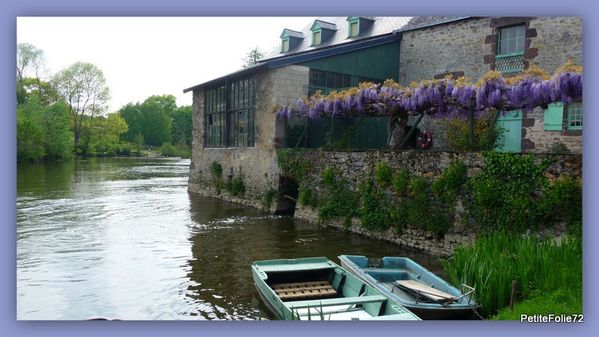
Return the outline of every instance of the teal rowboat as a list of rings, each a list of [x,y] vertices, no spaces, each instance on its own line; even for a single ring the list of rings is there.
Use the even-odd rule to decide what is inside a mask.
[[[313,257],[309,258],[267,260],[254,262],[251,267],[254,282],[260,296],[269,309],[280,319],[293,320],[420,320],[417,316],[399,304],[391,301],[380,291],[369,285],[325,257]]]
[[[393,301],[403,306],[423,319],[471,319],[478,305],[470,298],[475,289],[462,284],[463,292],[409,258],[403,257],[384,257],[380,259],[369,259],[365,256],[355,255],[342,255],[338,257],[341,262],[341,266],[361,279],[375,287]]]

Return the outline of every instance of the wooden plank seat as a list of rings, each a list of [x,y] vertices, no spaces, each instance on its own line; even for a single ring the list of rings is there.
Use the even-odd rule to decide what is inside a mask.
[[[424,297],[426,299],[436,302],[443,302],[452,301],[456,299],[456,297],[450,294],[434,288],[420,282],[412,280],[399,280],[395,282],[395,286],[401,289],[415,294],[415,295]]]
[[[336,291],[328,281],[311,281],[309,282],[304,282],[280,284],[271,285],[271,287],[279,297],[282,300],[309,299],[312,298],[323,298],[337,295]]]

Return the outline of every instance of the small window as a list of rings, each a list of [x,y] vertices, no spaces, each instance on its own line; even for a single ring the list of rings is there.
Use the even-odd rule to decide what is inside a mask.
[[[552,103],[547,108],[544,113],[544,131],[562,131],[563,113],[563,107],[562,103]]]
[[[349,37],[354,37],[359,35],[359,24],[356,20],[356,22],[350,22],[349,25]]]
[[[287,38],[288,39],[284,39],[282,40],[282,44],[281,51],[284,52],[288,52],[289,50],[289,39]]]
[[[567,113],[568,111],[567,122],[567,130],[582,130],[583,126],[583,116],[582,103],[574,103],[569,105],[568,104]]]
[[[517,26],[506,27],[500,29],[499,34],[498,46],[497,50],[499,55],[506,55],[513,54],[524,53],[525,45],[525,25],[519,25]]]
[[[316,46],[321,44],[321,31],[316,31],[314,32],[313,33],[313,41],[312,45]]]

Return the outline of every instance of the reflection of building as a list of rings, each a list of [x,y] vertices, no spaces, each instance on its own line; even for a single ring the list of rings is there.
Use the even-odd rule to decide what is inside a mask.
[[[410,82],[447,76],[467,76],[475,80],[488,71],[496,69],[507,75],[520,73],[534,63],[551,72],[571,58],[578,64],[582,64],[582,20],[574,17],[529,17],[489,18],[467,17],[328,17],[315,20],[300,31],[286,29],[280,34],[281,47],[254,66],[186,89],[193,92],[193,148],[189,185],[190,191],[212,193],[214,186],[210,171],[211,163],[217,162],[224,167],[224,181],[243,174],[246,191],[246,202],[256,205],[268,189],[279,185],[276,149],[288,144],[293,146],[298,133],[302,133],[304,125],[295,128],[274,117],[277,106],[291,103],[318,90],[325,92],[353,86],[362,81],[380,81],[391,78],[407,86]],[[504,137],[502,149],[519,152],[544,152],[560,142],[573,152],[581,153],[582,113],[581,103],[567,106],[556,105],[544,111],[540,109],[503,116],[500,123],[513,137]],[[334,130],[324,119],[309,123],[307,137],[302,138],[303,146],[322,147],[328,136],[340,137],[354,124],[353,135],[360,135],[350,140],[353,148],[381,148],[386,145],[386,119],[369,118],[357,124],[351,121],[340,122]],[[445,145],[439,136],[438,122],[425,119],[418,127],[431,129],[436,137],[432,148],[443,151]]]

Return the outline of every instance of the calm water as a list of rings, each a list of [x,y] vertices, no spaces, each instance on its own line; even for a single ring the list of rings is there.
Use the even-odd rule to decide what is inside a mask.
[[[260,301],[252,283],[250,265],[254,260],[314,256],[327,256],[335,261],[337,256],[344,253],[364,254],[369,256],[408,255],[436,272],[441,268],[435,258],[401,249],[396,246],[336,230],[308,224],[286,217],[276,217],[251,209],[217,200],[189,194],[186,189],[189,160],[161,159],[91,159],[55,164],[20,165],[18,169],[17,232],[17,319],[60,319],[77,320],[98,317],[129,320],[180,319],[244,319],[273,318]]]

